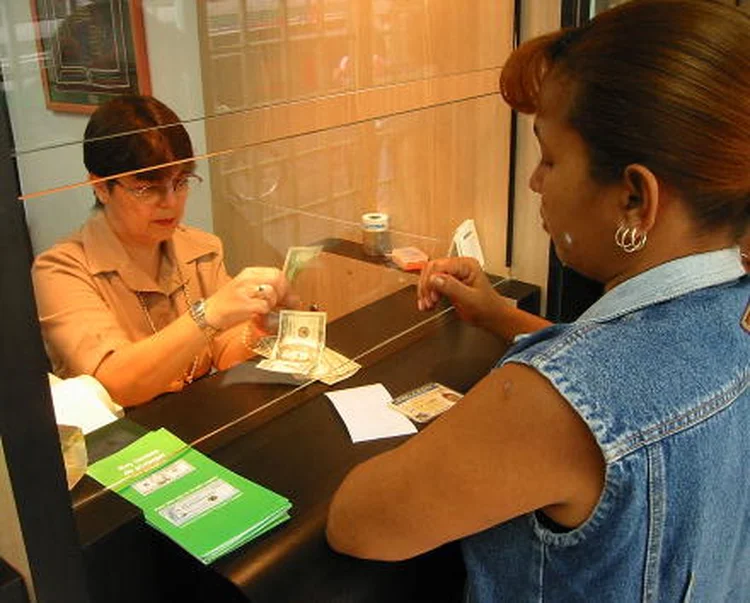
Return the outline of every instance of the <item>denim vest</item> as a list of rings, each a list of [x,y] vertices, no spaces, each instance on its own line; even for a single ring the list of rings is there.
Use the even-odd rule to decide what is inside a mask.
[[[528,365],[547,378],[586,423],[596,439],[607,465],[603,492],[593,513],[581,526],[569,531],[558,530],[538,514],[525,515],[467,538],[462,543],[468,574],[467,597],[470,602],[609,602],[750,601],[750,327],[749,309],[750,275],[745,277],[736,248],[682,258],[649,270],[611,289],[575,323],[555,326],[519,338],[499,364],[511,362]]]

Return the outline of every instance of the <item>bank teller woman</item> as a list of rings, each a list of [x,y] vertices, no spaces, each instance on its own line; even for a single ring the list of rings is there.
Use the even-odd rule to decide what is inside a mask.
[[[637,0],[620,5],[579,28],[560,31],[529,41],[514,52],[502,70],[501,92],[514,109],[533,114],[542,156],[529,185],[541,197],[541,217],[562,262],[605,284],[605,295],[574,323],[548,326],[520,338],[491,373],[449,411],[403,445],[354,468],[331,501],[327,531],[330,544],[339,551],[366,558],[396,561],[460,538],[468,574],[468,601],[740,601],[750,594],[750,466],[747,462],[750,427],[750,275],[745,275],[737,243],[750,221],[750,16],[731,6],[707,0]],[[507,337],[544,325],[502,304],[475,261],[456,258],[431,262],[424,270],[418,288],[418,306],[430,309],[441,294],[449,297],[463,317]]]
[[[221,241],[214,235],[181,224],[190,188],[201,179],[196,174],[190,137],[175,113],[163,103],[149,96],[123,96],[105,103],[92,114],[85,131],[83,158],[97,199],[91,216],[77,232],[38,256],[33,265],[33,281],[43,335],[55,374],[65,378],[87,373],[97,378],[120,405],[129,406],[144,403],[164,392],[176,391],[215,367],[222,370],[251,357],[253,344],[263,333],[263,316],[287,299],[288,284],[276,268],[254,267],[244,269],[233,279],[225,271]]]

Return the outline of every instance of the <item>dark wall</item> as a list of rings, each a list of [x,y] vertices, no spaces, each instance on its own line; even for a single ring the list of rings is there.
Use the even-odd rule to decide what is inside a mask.
[[[30,274],[32,253],[26,225],[23,205],[18,199],[20,190],[8,111],[0,72],[0,259],[0,330],[0,434],[38,602],[67,602],[86,603],[88,599],[84,584],[83,564],[70,502],[47,378],[47,361],[40,333]]]
[[[550,245],[548,282],[547,293],[547,318],[555,322],[572,322],[577,318],[603,294],[603,285],[585,277],[573,270],[563,266],[556,254],[552,245]],[[561,9],[561,23],[563,27],[577,26],[585,22],[590,14],[591,0],[562,0]]]

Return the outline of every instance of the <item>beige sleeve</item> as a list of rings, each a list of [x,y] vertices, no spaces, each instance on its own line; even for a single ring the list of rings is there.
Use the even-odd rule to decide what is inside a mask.
[[[193,236],[198,236],[205,241],[205,244],[213,247],[213,251],[201,257],[196,260],[196,268],[201,285],[202,292],[204,297],[209,297],[233,278],[227,272],[224,261],[224,255],[223,244],[221,239],[211,234],[198,231],[192,231]]]
[[[255,342],[266,334],[255,321],[248,321],[236,325],[217,334],[211,344],[214,367],[219,368],[251,357],[255,354],[244,344],[248,343],[252,346]],[[223,259],[223,247],[220,240],[216,238],[218,246],[217,253],[209,255],[197,261],[196,267],[201,285],[202,294],[206,299],[227,283],[233,278],[228,274]],[[200,233],[205,237],[205,233]]]
[[[73,250],[62,247],[56,247],[37,258],[32,268],[32,277],[43,336],[55,371],[65,377],[83,374],[93,375],[105,357],[117,348],[132,343],[98,289],[94,276],[87,270],[84,259]]]
[[[201,285],[201,290],[203,297],[208,298],[232,279],[228,274],[223,259],[223,248],[221,241],[217,238],[218,249],[216,254],[210,254],[197,261],[196,268]],[[245,326],[245,324],[238,324],[218,334],[211,343],[214,367],[218,367],[222,364],[220,360],[229,348],[236,347],[241,340]],[[204,237],[206,233],[201,233]]]

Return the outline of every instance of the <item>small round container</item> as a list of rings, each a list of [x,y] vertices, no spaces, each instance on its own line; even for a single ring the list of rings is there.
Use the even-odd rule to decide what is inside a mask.
[[[389,214],[374,212],[362,214],[361,223],[363,234],[363,250],[366,255],[371,256],[383,256],[391,252],[389,225]]]

